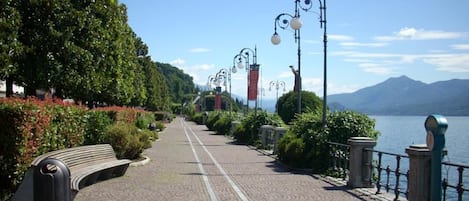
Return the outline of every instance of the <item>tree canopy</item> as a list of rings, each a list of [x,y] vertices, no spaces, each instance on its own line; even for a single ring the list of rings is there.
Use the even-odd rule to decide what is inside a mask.
[[[171,93],[171,99],[176,103],[182,103],[189,100],[195,96],[195,91],[196,89],[194,84],[193,79],[190,75],[184,73],[184,71],[169,64],[156,62],[157,67],[165,77],[166,83],[170,89]],[[185,96],[189,94],[189,97]]]
[[[292,121],[295,117],[297,111],[298,105],[298,96],[297,92],[291,91],[279,97],[277,103],[278,113],[284,122],[288,123]],[[310,111],[322,111],[322,100],[312,92],[306,91],[302,91],[301,94],[301,112]]]
[[[182,82],[168,82],[155,62],[148,55],[148,48],[141,39],[136,35],[128,24],[126,6],[115,1],[96,1],[86,0],[82,1],[62,0],[40,1],[20,0],[16,1],[8,0],[0,2],[0,78],[7,81],[7,89],[14,83],[25,88],[25,96],[36,95],[36,90],[40,89],[45,90],[54,89],[56,96],[63,98],[70,98],[90,104],[105,103],[111,105],[145,106],[153,110],[162,110],[169,105],[169,90],[181,89],[178,95],[187,93],[192,85],[185,83],[193,81],[184,76],[169,74],[169,76],[180,76],[179,80],[187,81],[181,86],[177,86]],[[7,90],[7,95],[11,95],[12,91]]]

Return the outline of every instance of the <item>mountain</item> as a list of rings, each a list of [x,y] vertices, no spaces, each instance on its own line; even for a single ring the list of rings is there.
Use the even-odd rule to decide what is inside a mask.
[[[436,113],[452,116],[452,115],[469,116],[469,80],[456,79],[436,82],[429,84],[414,80],[406,76],[402,76],[389,79],[379,84],[361,89],[353,93],[339,94],[328,96],[329,108],[335,107],[338,105],[345,108],[372,115],[426,115]]]

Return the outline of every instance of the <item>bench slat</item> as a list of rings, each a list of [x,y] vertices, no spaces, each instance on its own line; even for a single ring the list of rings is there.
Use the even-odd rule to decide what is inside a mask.
[[[122,159],[121,160],[117,159],[114,151],[111,145],[107,144],[101,144],[99,145],[89,145],[65,149],[49,152],[37,157],[31,164],[32,168],[36,166],[43,160],[47,158],[53,158],[61,160],[67,165],[70,170],[71,178],[71,189],[77,193],[83,187],[96,183],[96,182],[114,177],[123,175],[131,162],[130,160]]]

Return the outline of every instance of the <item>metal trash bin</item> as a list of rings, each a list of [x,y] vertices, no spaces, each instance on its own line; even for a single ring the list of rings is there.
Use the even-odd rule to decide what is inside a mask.
[[[52,158],[48,158],[43,160],[35,167],[34,172],[33,180],[34,198],[35,201],[71,201],[71,188],[70,171],[68,167],[60,160]]]

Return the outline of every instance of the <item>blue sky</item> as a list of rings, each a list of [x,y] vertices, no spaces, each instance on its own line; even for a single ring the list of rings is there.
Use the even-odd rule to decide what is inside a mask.
[[[428,83],[452,79],[469,79],[469,11],[469,0],[412,0],[379,1],[375,0],[327,0],[328,62],[328,94],[346,93],[379,83],[389,78],[403,75]],[[268,82],[280,80],[286,82],[286,91],[293,90],[294,77],[288,66],[293,65],[297,68],[297,45],[294,39],[293,31],[278,29],[278,33],[283,41],[278,45],[274,45],[269,41],[273,33],[275,17],[282,13],[294,14],[294,0],[240,0],[236,1],[196,0],[175,1],[135,0],[122,0],[118,2],[126,4],[130,26],[149,47],[150,55],[154,61],[169,63],[182,69],[193,77],[195,83],[205,85],[209,75],[215,75],[221,68],[230,69],[233,65],[233,58],[241,49],[257,47],[258,62],[261,66],[261,78],[258,84],[264,88],[265,99],[275,99],[275,89],[269,90]],[[322,98],[323,91],[323,54],[322,31],[319,21],[319,1],[312,0],[313,6],[309,12],[300,11],[303,24],[301,31],[301,71],[304,90],[312,91]],[[246,70],[238,70],[237,74],[232,74],[232,92],[246,98]]]

